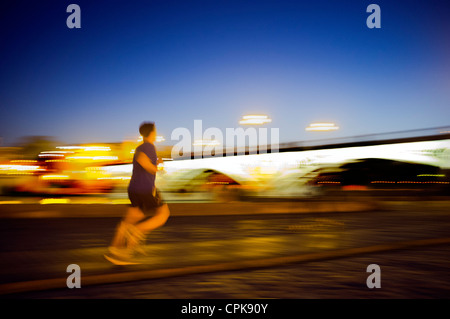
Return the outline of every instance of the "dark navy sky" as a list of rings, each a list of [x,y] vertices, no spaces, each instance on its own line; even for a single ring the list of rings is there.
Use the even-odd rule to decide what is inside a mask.
[[[194,0],[110,1],[59,0],[55,1],[9,1],[1,4],[0,17],[0,134],[4,145],[14,144],[23,135],[48,135],[66,143],[121,141],[127,137],[138,136],[137,127],[144,120],[155,121],[161,134],[168,140],[173,129],[181,126],[192,130],[194,119],[203,119],[203,127],[237,127],[241,116],[252,112],[268,114],[273,120],[270,127],[280,127],[280,140],[284,142],[318,138],[318,133],[305,132],[305,126],[314,121],[332,121],[342,128],[331,136],[346,136],[450,125],[450,6],[447,1],[301,1]],[[371,2],[381,6],[381,29],[369,29],[366,25],[366,8]],[[69,29],[66,25],[66,7],[74,2],[81,7],[81,29]]]

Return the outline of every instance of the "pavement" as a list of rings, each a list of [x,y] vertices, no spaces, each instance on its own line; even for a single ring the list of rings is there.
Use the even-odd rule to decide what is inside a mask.
[[[320,229],[323,238],[309,239],[309,243],[314,250],[306,250],[298,245],[299,237],[282,234],[276,237],[267,236],[267,228],[256,232],[251,237],[211,240],[211,234],[207,234],[205,239],[180,243],[177,239],[172,243],[156,243],[148,247],[149,255],[141,257],[142,265],[122,268],[111,265],[101,258],[108,241],[79,249],[55,248],[50,245],[45,249],[34,250],[25,248],[21,251],[9,250],[6,246],[2,247],[2,268],[14,266],[19,273],[21,268],[33,268],[33,263],[48,265],[40,271],[39,275],[21,276],[15,278],[14,274],[0,284],[0,294],[11,294],[37,290],[65,288],[67,276],[61,269],[78,260],[83,270],[83,285],[94,285],[207,273],[267,267],[292,263],[307,262],[385,251],[446,244],[450,244],[450,238],[442,236],[438,238],[384,241],[380,244],[367,244],[361,243],[360,247],[336,246],[335,240],[342,236],[341,228],[343,224],[331,218],[315,218],[313,223],[303,222],[297,225],[287,220],[285,226],[291,232],[302,232]],[[360,213],[385,210],[404,211],[424,210],[441,212],[449,211],[450,205],[449,201],[377,201],[360,199],[356,201],[347,201],[255,202],[208,203],[169,203],[172,216],[180,216],[182,221],[184,216],[193,216],[192,224],[196,225],[203,217],[214,216],[242,216],[259,214],[266,216],[278,214],[282,216],[291,215],[331,216],[336,213]],[[110,230],[124,212],[127,204],[73,204],[0,204],[0,218],[17,221],[23,218],[44,222],[48,218],[63,223],[63,219],[82,221],[86,218],[110,219]],[[291,247],[282,256],[278,253],[285,247]],[[85,236],[95,238],[87,229]],[[189,257],[191,252],[196,251],[194,260]],[[242,248],[250,246],[254,248],[250,251]],[[201,236],[201,227],[195,233]],[[221,250],[225,242],[228,249]],[[55,277],[58,270],[61,275]],[[111,234],[106,234],[109,241]],[[20,227],[19,231],[27,232]],[[218,254],[218,248],[222,253]]]
[[[214,202],[198,203],[168,203],[172,216],[192,216],[215,215],[240,215],[284,213],[309,213],[332,212],[350,212],[367,211],[379,209],[379,205],[375,202],[371,201],[357,201],[353,202],[345,201],[306,201],[302,202],[238,202],[218,203]],[[0,218],[81,218],[104,217],[122,217],[126,209],[127,205],[122,203],[116,204],[90,204],[68,203],[34,204],[4,204],[0,205]]]
[[[450,244],[450,237],[444,238],[437,238],[381,244],[364,247],[325,251],[288,256],[236,261],[201,265],[169,268],[152,269],[148,270],[137,268],[133,270],[121,271],[114,273],[102,273],[83,275],[82,280],[83,287],[95,285],[114,284],[128,282],[192,275],[220,272],[225,272],[241,270],[268,268],[287,265],[295,263],[304,263],[356,256],[399,250],[432,246],[446,245]],[[7,283],[5,284],[0,284],[0,295],[57,289],[63,289],[67,287],[67,277]]]
[[[409,198],[378,198],[361,196],[354,199],[346,197],[329,199],[321,199],[290,201],[256,201],[211,202],[167,202],[172,216],[201,216],[224,215],[247,215],[280,213],[281,214],[291,213],[295,214],[306,213],[361,212],[385,210],[393,210],[436,209],[450,209],[450,201],[448,197],[438,198],[413,199]],[[125,199],[107,200],[93,200],[85,199],[81,200],[65,199],[45,199],[38,202],[23,202],[13,200],[5,201],[0,201],[0,219],[5,218],[78,218],[123,217],[129,202]]]

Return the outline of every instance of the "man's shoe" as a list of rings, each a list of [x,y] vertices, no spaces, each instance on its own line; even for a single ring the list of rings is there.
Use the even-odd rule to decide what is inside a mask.
[[[121,248],[110,246],[108,249],[111,255],[123,260],[127,260],[131,259],[133,255],[131,250],[127,248]]]
[[[104,256],[107,260],[116,265],[132,265],[141,264],[139,263],[134,261],[128,260],[124,260],[117,257],[113,255],[111,255],[105,254]]]

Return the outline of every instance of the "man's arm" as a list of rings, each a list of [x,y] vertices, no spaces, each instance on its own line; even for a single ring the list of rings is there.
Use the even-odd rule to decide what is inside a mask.
[[[139,152],[136,159],[139,164],[148,172],[154,175],[156,175],[157,169],[158,168],[154,165],[146,154],[142,152]]]

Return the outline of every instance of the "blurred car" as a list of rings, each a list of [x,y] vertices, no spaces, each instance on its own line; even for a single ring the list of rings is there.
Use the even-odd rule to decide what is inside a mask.
[[[424,194],[437,194],[450,195],[449,190],[450,181],[448,177],[448,173],[438,167],[430,165],[375,158],[367,158],[344,163],[335,167],[319,168],[317,171],[317,176],[310,181],[310,184],[316,185],[328,190],[364,190],[368,191],[383,190],[388,190],[404,194],[418,194],[412,190],[420,191]]]

